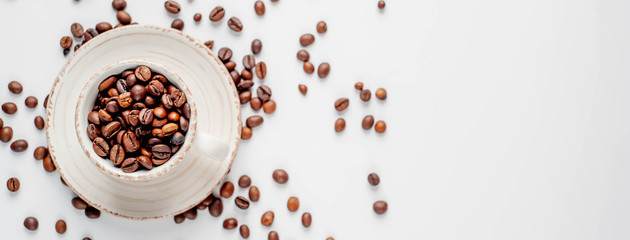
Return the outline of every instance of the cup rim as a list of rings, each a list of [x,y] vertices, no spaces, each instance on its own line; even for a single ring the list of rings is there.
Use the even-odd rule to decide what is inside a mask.
[[[120,60],[104,67],[94,74],[83,87],[75,108],[75,131],[79,140],[79,143],[87,157],[91,161],[99,168],[111,176],[124,180],[135,181],[146,181],[157,178],[164,175],[179,165],[190,149],[196,136],[197,118],[197,107],[188,87],[181,77],[162,64],[150,60],[138,58]],[[180,149],[165,163],[143,173],[134,172],[130,173],[114,170],[115,167],[110,166],[103,162],[109,160],[97,155],[91,146],[86,146],[84,141],[87,136],[85,127],[80,126],[80,118],[86,118],[89,112],[82,112],[81,108],[90,103],[86,98],[87,92],[93,86],[106,78],[105,73],[113,68],[123,66],[127,69],[135,68],[142,65],[151,65],[152,72],[157,72],[163,75],[169,75],[168,80],[175,83],[186,94],[187,100],[191,108],[191,117],[189,120],[189,128],[186,134],[185,142],[182,144]],[[88,120],[87,125],[90,124]]]

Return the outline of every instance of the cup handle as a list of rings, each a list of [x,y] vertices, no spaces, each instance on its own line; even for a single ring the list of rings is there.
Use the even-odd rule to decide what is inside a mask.
[[[198,151],[202,154],[207,156],[216,161],[222,162],[227,156],[229,149],[229,145],[217,137],[213,135],[206,133],[202,132],[198,132],[195,140],[195,144]]]

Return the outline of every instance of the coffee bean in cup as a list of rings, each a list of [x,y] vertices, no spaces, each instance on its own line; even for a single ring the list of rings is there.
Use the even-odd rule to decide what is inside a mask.
[[[188,129],[190,106],[187,102],[186,94],[165,77],[146,66],[139,66],[134,69],[129,69],[117,75],[109,76],[100,83],[98,87],[99,92],[92,111],[87,116],[89,124],[87,130],[88,137],[92,140],[95,153],[101,157],[111,160],[114,166],[121,168],[123,172],[134,172],[141,169],[148,170],[165,163],[177,152],[185,140],[185,135]]]

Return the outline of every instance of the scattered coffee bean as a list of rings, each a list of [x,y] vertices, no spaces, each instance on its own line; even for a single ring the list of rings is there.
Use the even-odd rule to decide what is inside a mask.
[[[325,33],[327,30],[327,24],[323,21],[319,21],[316,26],[316,29],[318,33]]]
[[[302,216],[302,224],[305,228],[309,228],[312,222],[312,217],[310,213],[308,212],[304,212]]]
[[[88,206],[85,210],[85,216],[92,219],[99,218],[101,214],[100,210],[97,209],[91,206]]]
[[[183,30],[184,26],[184,24],[183,20],[178,18],[178,19],[173,20],[172,24],[171,25],[172,28],[180,30],[180,31]]]
[[[380,88],[376,90],[375,95],[378,99],[383,100],[385,100],[387,96],[386,90],[382,88]]]
[[[63,36],[60,40],[60,46],[64,49],[68,49],[72,46],[73,42],[73,39],[71,37],[67,36]]]
[[[192,208],[190,209],[185,212],[184,213],[184,217],[190,220],[192,220],[196,219],[197,215],[198,215],[197,210],[196,208]]]
[[[231,17],[228,21],[228,27],[232,30],[236,32],[241,32],[243,28],[243,25],[239,18],[235,17]]]
[[[251,184],[251,178],[249,176],[245,175],[244,175],[239,178],[238,183],[239,187],[244,188],[246,188],[250,186]]]
[[[372,115],[368,115],[364,117],[362,121],[362,128],[366,130],[368,130],[372,127],[374,123],[374,119]]]
[[[252,131],[251,128],[244,126],[242,126],[241,138],[242,140],[246,140],[250,139],[252,135]]]
[[[251,80],[253,79],[253,75],[252,72],[246,69],[244,69],[241,71],[241,75],[242,79],[247,80]]]
[[[241,77],[239,73],[237,72],[239,71],[234,70],[230,72],[230,74],[232,78],[233,82],[237,85],[237,88],[239,83],[240,83]]]
[[[218,53],[218,57],[224,62],[226,62],[230,60],[232,56],[232,50],[226,47],[224,47],[220,49]]]
[[[360,91],[360,99],[365,102],[368,102],[371,98],[371,91],[367,89],[365,89]]]
[[[66,222],[63,220],[58,220],[55,225],[56,232],[59,234],[64,234],[66,232],[67,228]]]
[[[234,191],[234,186],[232,182],[228,181],[226,181],[222,186],[220,189],[220,196],[224,198],[228,198],[231,197]]]
[[[260,197],[260,193],[259,189],[255,186],[251,186],[248,192],[249,198],[252,202],[256,202],[258,201]]]
[[[46,147],[40,146],[34,150],[34,151],[33,155],[36,160],[40,160],[44,159],[44,158],[48,153],[48,149]]]
[[[183,214],[177,214],[179,215],[175,215],[174,218],[174,222],[177,224],[183,223],[185,220],[185,218]]]
[[[38,229],[38,221],[36,218],[32,217],[28,217],[24,220],[23,224],[27,230],[34,231]]]
[[[261,101],[264,103],[270,100],[272,93],[271,89],[268,86],[264,85],[260,85],[257,90],[257,94]]]
[[[301,45],[301,46],[305,47],[312,44],[315,40],[315,39],[314,35],[310,34],[305,34],[300,37],[299,41]]]
[[[254,111],[258,111],[262,106],[262,101],[257,97],[253,97],[250,101],[250,105],[251,107]]]
[[[225,219],[223,223],[223,228],[229,230],[235,229],[238,225],[238,221],[234,218],[227,218],[229,219]]]
[[[287,207],[290,212],[294,212],[298,210],[299,206],[299,199],[296,197],[293,196],[289,198],[287,202]]]
[[[175,14],[179,13],[181,11],[181,7],[180,4],[174,1],[170,0],[169,0],[164,3],[164,5],[165,9],[170,13]]]
[[[236,63],[232,61],[229,61],[225,63],[225,66],[228,71],[233,71],[235,69],[236,65]]]
[[[378,8],[380,9],[384,9],[385,5],[385,1],[381,0],[378,2]]]
[[[2,105],[2,109],[5,113],[10,114],[14,114],[17,110],[17,106],[16,104],[11,102],[7,102]]]
[[[249,206],[249,202],[245,197],[239,196],[236,198],[235,199],[235,204],[236,204],[238,208],[243,209],[247,209]]]
[[[261,224],[265,226],[271,226],[273,224],[274,218],[274,213],[272,211],[268,211],[264,213],[261,218]]]
[[[279,240],[279,236],[277,232],[275,231],[270,231],[268,235],[268,240]]]
[[[335,122],[335,130],[336,132],[340,132],[344,130],[346,125],[346,123],[344,119],[342,118],[338,118]]]
[[[276,169],[275,171],[274,169],[272,176],[274,180],[275,181],[280,184],[284,184],[288,182],[289,177],[286,171],[285,171],[281,169]]]
[[[109,157],[113,164],[116,166],[121,165],[125,158],[125,151],[123,147],[119,144],[115,144],[117,145],[112,146],[109,152]]]
[[[131,23],[132,19],[130,15],[125,11],[123,10],[121,10],[117,12],[117,19],[121,24],[126,25]]]
[[[306,95],[308,89],[306,85],[300,84],[298,85],[299,89],[299,91],[303,94],[301,95]]]
[[[210,20],[214,22],[220,21],[224,16],[225,14],[225,9],[220,6],[216,6],[211,12],[209,16]]]
[[[213,202],[209,205],[209,212],[211,216],[217,217],[221,215],[223,210],[223,206],[222,201],[220,198],[214,198]]]
[[[269,101],[263,104],[263,111],[268,114],[270,114],[274,112],[276,108],[276,104],[275,101],[271,100],[269,100]]]
[[[98,33],[95,29],[89,28],[84,32],[83,38],[84,36],[84,39],[82,43],[83,44],[87,42],[98,35]]]
[[[204,45],[210,49],[212,49],[213,45],[214,45],[214,41],[213,40],[209,40],[209,41],[204,42]]]
[[[30,96],[25,99],[25,105],[29,108],[35,108],[37,106],[38,102],[37,98],[33,97],[34,96]]]
[[[338,98],[340,99],[336,100],[334,106],[337,111],[341,112],[347,109],[349,105],[349,99],[347,98]]]
[[[23,91],[23,87],[22,87],[21,83],[20,83],[16,81],[11,81],[8,85],[8,90],[14,94],[19,94]]]
[[[356,84],[355,82],[354,88],[358,90],[363,90],[363,83],[361,82],[357,82]]]
[[[11,127],[5,126],[0,129],[0,141],[5,142],[5,143],[10,141],[11,140],[13,135],[13,131]]]
[[[384,201],[376,201],[373,205],[373,209],[376,213],[380,215],[385,213],[387,211],[388,207],[387,203]]]
[[[256,76],[261,80],[263,80],[266,76],[267,68],[265,63],[261,61],[257,63],[255,68]]]
[[[20,186],[20,182],[18,178],[13,177],[8,179],[6,185],[7,185],[7,189],[11,192],[15,192],[19,190]]]
[[[253,54],[259,54],[261,51],[263,46],[261,40],[257,39],[256,39],[252,41],[251,48]],[[259,0],[258,2],[260,2]]]
[[[257,15],[261,16],[265,14],[265,6],[263,2],[259,0],[255,2],[254,8]]]
[[[83,26],[81,24],[77,23],[73,23],[71,26],[71,32],[73,36],[79,38],[83,36],[84,32]]]
[[[200,13],[196,13],[195,15],[194,13],[193,19],[196,23],[197,22],[201,21],[202,17],[202,14]]]
[[[74,197],[71,201],[73,207],[79,210],[85,210],[88,206],[88,204],[82,199],[78,197]]]
[[[327,77],[330,71],[330,67],[329,63],[324,62],[319,65],[317,70],[319,78],[323,78]]]
[[[112,25],[106,22],[99,22],[95,27],[96,30],[99,34],[107,31],[112,29],[113,28]]]
[[[302,49],[297,52],[297,59],[304,62],[308,61],[310,57],[310,53],[309,55],[308,51]]]
[[[384,121],[380,120],[378,121],[377,121],[374,127],[376,132],[378,133],[382,133],[386,131],[386,125]]]
[[[56,166],[54,164],[50,155],[49,155],[45,157],[42,162],[43,164],[43,168],[48,172],[54,172],[56,170]]]
[[[12,150],[15,152],[20,152],[25,151],[28,147],[28,142],[25,140],[20,139],[13,142],[10,146],[11,150]]]
[[[255,59],[253,55],[246,55],[243,59],[243,67],[244,65],[245,69],[250,70],[254,68],[256,64]]]
[[[125,0],[113,0],[112,2],[112,6],[115,10],[119,11],[120,10],[124,10],[127,4]]]
[[[368,176],[368,180],[369,184],[373,186],[377,186],[380,182],[380,180],[379,176],[375,173],[370,173]]]
[[[40,130],[44,129],[45,125],[45,121],[44,120],[41,116],[37,116],[36,118],[35,116],[34,123],[35,125],[38,130]]]
[[[248,226],[243,224],[239,228],[239,230],[241,237],[246,239],[249,238],[250,234],[250,230],[249,230]]]
[[[315,69],[313,64],[311,62],[307,61],[305,63],[304,61],[303,67],[303,71],[304,69],[305,73],[310,74],[314,73]]]
[[[248,118],[247,117],[246,123],[247,127],[252,128],[254,128],[260,126],[263,122],[263,117],[259,115],[255,115]]]

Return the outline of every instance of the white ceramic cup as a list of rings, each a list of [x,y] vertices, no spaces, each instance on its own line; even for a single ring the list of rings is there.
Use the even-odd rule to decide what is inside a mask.
[[[197,131],[197,106],[195,103],[195,97],[191,93],[184,80],[164,66],[154,62],[144,59],[131,59],[121,61],[108,65],[93,76],[83,88],[76,106],[75,119],[76,133],[81,146],[88,157],[96,166],[111,175],[124,181],[137,182],[144,182],[154,180],[155,178],[166,177],[171,170],[181,165],[192,164],[192,161],[186,161],[187,156],[196,155],[204,155],[215,161],[222,161],[226,159],[229,149],[229,145],[216,137],[208,133]],[[111,160],[100,157],[95,153],[92,142],[87,134],[87,128],[89,124],[87,117],[92,110],[98,93],[98,87],[101,82],[110,76],[119,74],[128,69],[133,69],[142,65],[148,66],[152,71],[153,75],[160,74],[164,76],[173,84],[186,94],[186,98],[191,108],[191,113],[189,121],[189,128],[185,135],[185,141],[177,152],[165,163],[159,166],[155,166],[150,170],[143,169],[129,173],[123,172],[121,168],[114,166]]]

